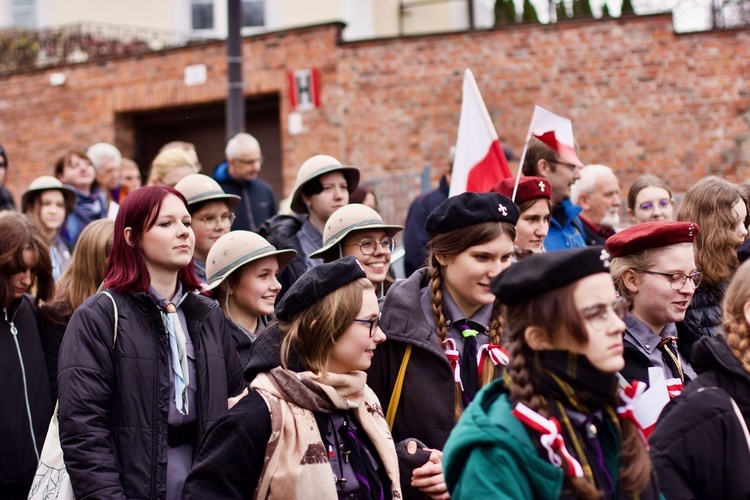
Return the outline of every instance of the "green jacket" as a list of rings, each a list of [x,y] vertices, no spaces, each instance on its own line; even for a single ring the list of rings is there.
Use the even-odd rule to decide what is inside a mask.
[[[502,380],[496,380],[481,391],[471,405],[466,410],[451,434],[444,448],[444,470],[446,482],[453,500],[465,499],[478,500],[507,498],[520,499],[556,499],[560,497],[564,479],[562,470],[540,457],[525,426],[512,413],[512,408]],[[609,471],[616,485],[618,476],[619,446],[607,446],[604,452]]]

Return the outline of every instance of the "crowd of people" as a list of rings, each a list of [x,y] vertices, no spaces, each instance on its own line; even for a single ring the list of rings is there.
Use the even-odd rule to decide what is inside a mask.
[[[280,210],[271,187],[260,178],[263,156],[257,139],[244,132],[227,141],[226,160],[205,176],[193,145],[178,140],[163,146],[145,173],[110,143],[62,154],[51,172],[32,181],[18,200],[0,188],[0,374],[7,385],[0,406],[0,499],[23,499],[41,489],[40,454],[56,417],[66,474],[76,498],[238,498],[592,498],[740,498],[750,496],[750,478],[741,472],[750,462],[750,288],[748,188],[714,176],[700,180],[677,202],[668,183],[652,174],[634,180],[624,201],[616,172],[604,165],[584,165],[573,152],[564,156],[538,138],[530,139],[518,179],[503,179],[487,193],[468,192],[448,198],[451,170],[447,168],[437,188],[413,200],[404,226],[385,220],[361,170],[320,153],[300,164],[287,209]],[[405,278],[396,279],[391,265],[398,239],[403,240]],[[0,187],[8,169],[8,153],[0,146]]]

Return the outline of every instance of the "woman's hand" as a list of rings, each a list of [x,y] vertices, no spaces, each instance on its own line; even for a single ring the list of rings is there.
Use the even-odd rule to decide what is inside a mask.
[[[242,393],[237,396],[228,398],[228,409],[230,409],[235,405],[244,397],[248,395],[248,388],[246,387],[243,391]]]
[[[411,485],[434,500],[447,500],[451,497],[448,492],[443,473],[442,456],[442,451],[428,448],[423,448],[431,453],[429,460],[422,466],[413,470],[413,474],[411,480]],[[416,452],[417,446],[415,442],[412,441],[407,444],[407,451],[412,454]]]

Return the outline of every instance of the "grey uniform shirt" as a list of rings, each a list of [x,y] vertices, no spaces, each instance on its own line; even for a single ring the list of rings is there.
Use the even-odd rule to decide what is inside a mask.
[[[670,379],[675,377],[668,364],[664,361],[662,352],[656,348],[663,337],[677,337],[677,331],[674,323],[667,324],[658,335],[653,332],[651,328],[637,318],[632,314],[629,313],[625,321],[627,329],[624,334],[624,339],[628,341],[647,357],[652,366],[662,368],[666,379]],[[684,375],[693,380],[698,376],[689,364],[679,353],[673,343],[676,354],[680,362]]]

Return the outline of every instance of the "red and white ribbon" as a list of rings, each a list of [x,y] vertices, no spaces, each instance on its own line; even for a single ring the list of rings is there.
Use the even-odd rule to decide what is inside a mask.
[[[485,344],[480,346],[479,346],[477,354],[477,364],[479,377],[481,378],[483,368],[485,359],[486,359],[488,355],[495,366],[502,365],[509,365],[509,356],[507,351],[503,346],[495,344]]]
[[[517,418],[523,423],[541,434],[540,438],[540,442],[547,451],[549,460],[555,466],[563,468],[567,475],[573,477],[583,477],[584,473],[581,465],[568,451],[565,445],[563,435],[562,437],[560,423],[553,417],[548,419],[541,415],[522,403],[517,403],[512,413]]]
[[[626,387],[620,392],[620,398],[623,404],[617,408],[617,414],[622,418],[626,418],[639,425],[635,415],[635,405],[638,399],[647,389],[647,385],[645,382],[636,380]]]
[[[672,378],[666,380],[667,389],[669,394],[670,398],[674,398],[681,394],[683,390],[683,385],[682,381],[678,378]]]
[[[449,338],[442,342],[445,352],[454,374],[454,382],[459,383],[462,391],[463,391],[463,386],[460,373],[460,354],[456,347],[456,340]]]

